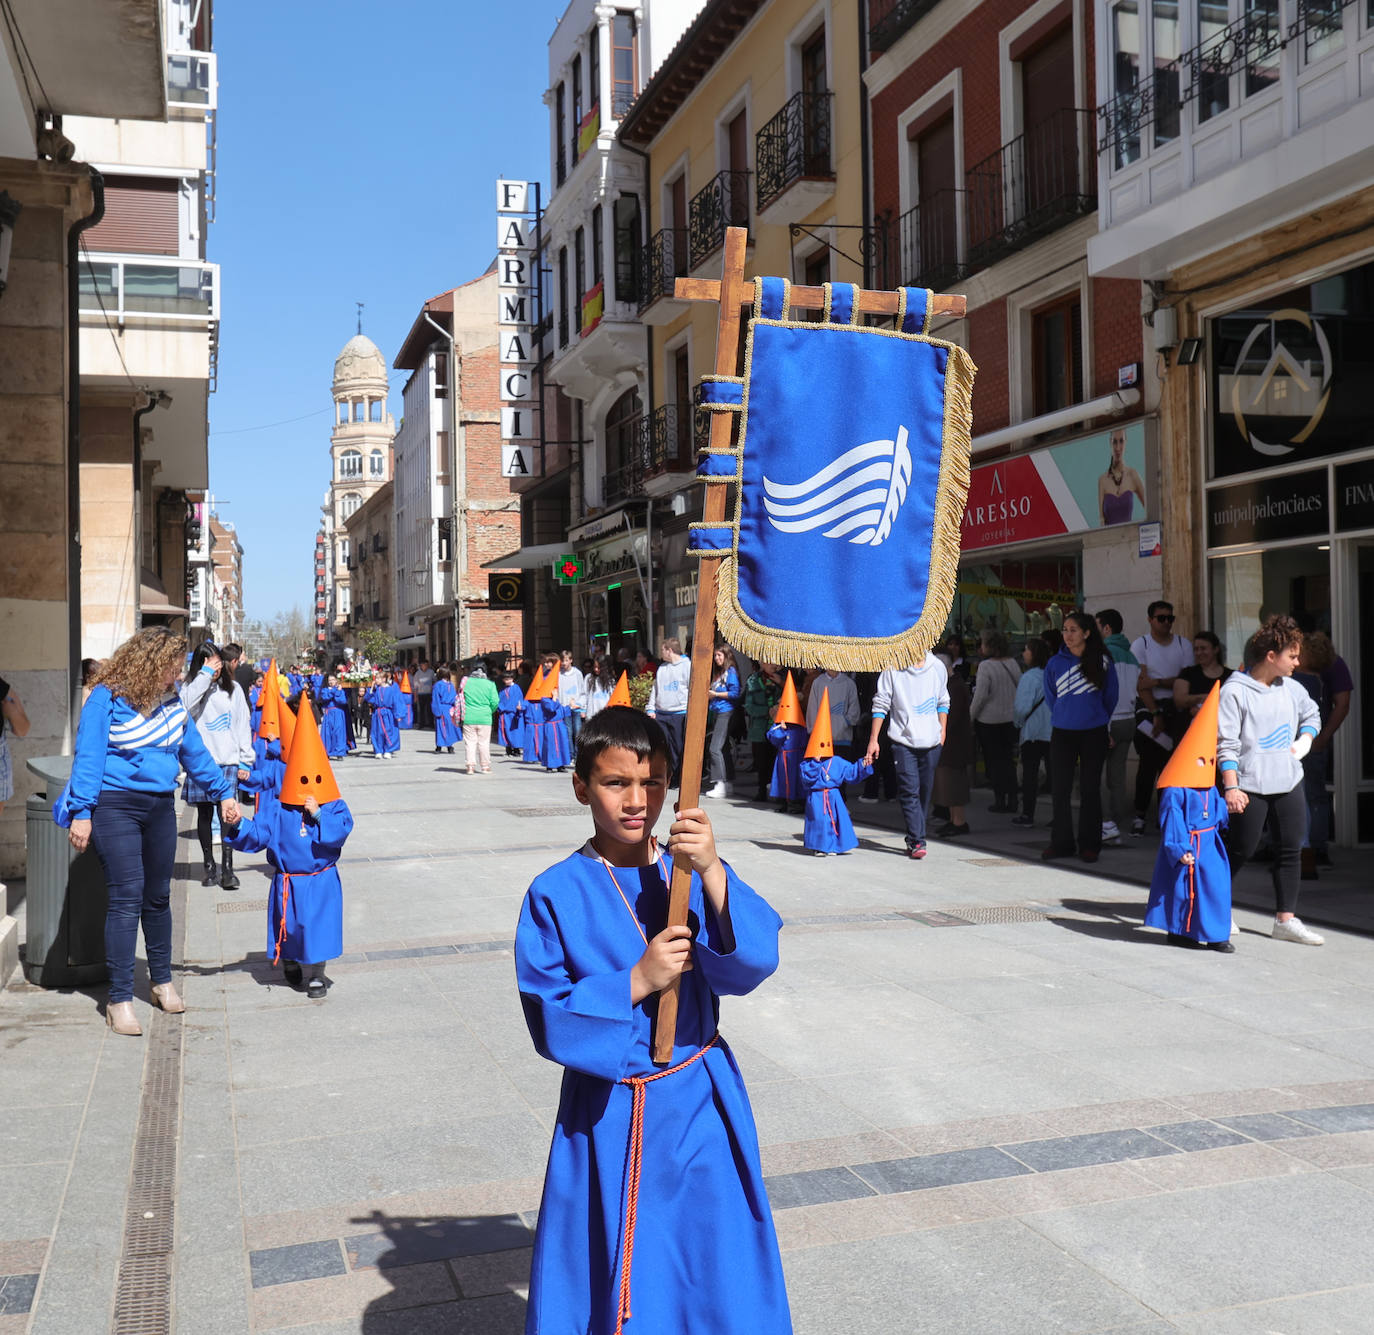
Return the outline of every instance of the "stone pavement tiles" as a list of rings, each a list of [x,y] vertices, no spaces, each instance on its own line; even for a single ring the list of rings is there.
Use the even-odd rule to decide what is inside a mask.
[[[798,819],[729,800],[711,806],[724,853],[786,918],[780,973],[750,998],[726,1000],[722,1023],[750,1086],[799,1335],[844,1332],[1351,1331],[1374,1329],[1374,1032],[1370,938],[1335,931],[1320,951],[1268,940],[1263,915],[1242,910],[1235,956],[1173,950],[1138,926],[1144,891],[1117,881],[937,843],[919,866],[902,857],[900,836],[858,818],[864,843],[848,860],[804,857]],[[585,839],[590,825],[562,778],[497,759],[492,775],[469,778],[407,734],[399,760],[349,759],[337,771],[358,823],[344,861],[346,956],[331,966],[329,999],[310,1003],[265,961],[265,864],[247,859],[236,894],[185,884],[185,971],[169,1320],[176,1332],[519,1332],[523,1327],[531,1240],[560,1073],[532,1052],[513,985],[510,936],[529,879]],[[105,1330],[129,1261],[125,1215],[135,1141],[148,1113],[141,1086],[148,1040],[115,1039],[100,1023],[99,994],[47,993],[17,983],[0,1000],[0,1332]]]

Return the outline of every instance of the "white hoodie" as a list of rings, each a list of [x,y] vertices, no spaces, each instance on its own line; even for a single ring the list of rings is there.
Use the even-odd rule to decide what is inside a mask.
[[[941,744],[941,716],[948,715],[950,704],[947,670],[942,660],[934,654],[929,654],[919,663],[901,670],[887,669],[880,675],[873,703],[873,718],[889,717],[889,740],[912,749],[924,750]]]
[[[1302,764],[1290,749],[1302,731],[1316,737],[1320,727],[1320,709],[1305,688],[1290,677],[1278,677],[1268,688],[1244,671],[1236,671],[1220,687],[1217,758],[1218,770],[1236,770],[1238,784],[1246,792],[1263,795],[1287,794],[1303,780]]]

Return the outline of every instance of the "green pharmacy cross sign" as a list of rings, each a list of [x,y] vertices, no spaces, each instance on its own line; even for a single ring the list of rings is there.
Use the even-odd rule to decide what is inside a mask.
[[[585,574],[585,568],[582,558],[573,554],[567,554],[560,557],[555,564],[555,574],[559,582],[564,585],[573,585],[582,580]]]

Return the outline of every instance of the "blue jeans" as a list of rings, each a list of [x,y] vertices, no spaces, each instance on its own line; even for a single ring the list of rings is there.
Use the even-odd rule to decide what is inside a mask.
[[[922,749],[912,748],[894,741],[892,746],[899,798],[906,828],[906,844],[909,849],[925,846],[928,814],[931,805],[934,775],[942,750],[940,745]]]
[[[92,816],[92,844],[104,868],[109,893],[104,941],[110,978],[109,1003],[127,1002],[132,999],[134,963],[139,923],[141,919],[151,982],[157,984],[171,982],[172,914],[170,908],[170,883],[175,861],[177,833],[173,795],[117,791],[104,789]]]
[[[583,722],[583,716],[580,708],[570,708],[568,724],[571,743],[575,745],[581,730]]]

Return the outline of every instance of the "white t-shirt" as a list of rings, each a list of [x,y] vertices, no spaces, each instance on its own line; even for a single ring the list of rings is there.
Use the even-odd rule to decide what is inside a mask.
[[[1174,635],[1169,643],[1161,645],[1149,634],[1136,638],[1131,647],[1131,651],[1143,669],[1155,680],[1175,677],[1194,662],[1194,655],[1191,641],[1181,636]],[[1154,687],[1153,692],[1156,702],[1167,702],[1172,700],[1173,691],[1171,686]]]

